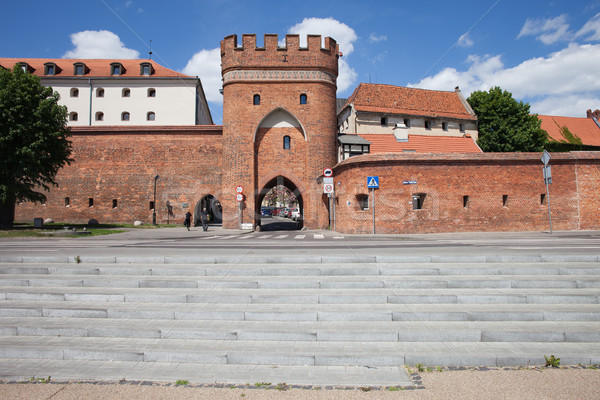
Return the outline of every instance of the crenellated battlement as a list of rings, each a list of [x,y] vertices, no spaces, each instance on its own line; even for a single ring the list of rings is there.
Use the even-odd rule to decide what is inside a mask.
[[[330,37],[326,37],[322,46],[322,35],[308,35],[305,47],[300,45],[300,36],[296,34],[285,35],[285,45],[281,45],[277,34],[265,34],[262,48],[257,45],[255,34],[243,34],[240,43],[237,35],[230,35],[224,38],[221,42],[222,73],[225,74],[229,70],[258,69],[293,69],[324,70],[337,76],[338,70],[339,47],[336,41]]]

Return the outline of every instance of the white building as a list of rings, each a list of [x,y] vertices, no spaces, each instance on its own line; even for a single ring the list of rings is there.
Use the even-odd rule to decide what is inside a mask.
[[[482,152],[476,144],[478,136],[477,116],[462,95],[458,87],[453,91],[439,91],[380,84],[369,84],[361,83],[344,105],[340,107],[338,114],[339,149],[338,160],[341,161],[351,156],[367,153],[402,152],[437,153],[457,153]]]
[[[60,96],[59,104],[67,106],[69,114],[68,126],[93,126],[170,125],[174,126],[189,125],[212,125],[213,122],[199,78],[185,75],[161,66],[152,60],[128,59],[70,59],[0,58],[0,67],[12,69],[15,64],[19,64],[23,69],[40,77],[42,84],[53,88]]]

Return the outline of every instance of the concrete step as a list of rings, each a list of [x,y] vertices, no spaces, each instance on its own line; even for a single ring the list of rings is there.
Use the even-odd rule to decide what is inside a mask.
[[[243,276],[207,277],[159,276],[133,276],[129,275],[97,276],[84,278],[53,275],[31,275],[7,274],[0,277],[0,287],[13,286],[68,287],[145,288],[169,288],[192,289],[198,288],[265,289],[285,289],[316,288],[339,289],[386,288],[404,289],[469,288],[503,289],[518,288],[600,288],[600,275],[587,275],[537,276],[532,275],[512,276],[430,276],[426,277],[414,276],[290,276],[279,277],[273,276],[249,277]]]
[[[600,296],[597,289],[584,288],[532,289],[527,288],[489,289],[446,288],[442,289],[394,289],[390,288],[352,289],[303,288],[297,289],[250,289],[242,288],[234,290],[221,288],[193,288],[183,291],[178,288],[125,288],[97,287],[6,286],[0,289],[0,300],[63,301],[141,302],[146,303],[266,303],[289,304],[387,304],[517,304],[595,304],[600,303]]]
[[[112,338],[58,337],[42,341],[37,337],[12,337],[0,337],[0,358],[12,359],[89,360],[116,361],[193,363],[206,364],[328,366],[362,365],[371,367],[411,365],[417,364],[446,366],[453,365],[481,365],[485,366],[536,365],[544,364],[544,355],[552,354],[560,358],[563,365],[580,364],[588,365],[600,363],[600,344],[560,343],[555,342],[545,343],[536,342],[486,343],[432,342],[423,343],[405,342],[305,342],[289,341],[256,343],[242,340],[232,341],[219,341],[188,339],[176,339]]]
[[[78,257],[60,256],[6,256],[0,255],[0,263],[46,264],[50,263],[61,264],[208,264],[334,264],[338,263],[351,264],[391,263],[396,264],[465,263],[500,263],[504,264],[525,263],[541,264],[554,262],[563,263],[596,263],[600,261],[600,255],[588,254],[571,255],[551,254],[529,255],[504,255],[496,254],[494,255],[434,255],[430,256],[422,255],[384,255],[380,256],[366,255],[337,256],[301,255],[285,255],[263,256],[248,255],[192,256],[82,256]]]
[[[377,276],[395,276],[482,275],[509,275],[513,276],[526,275],[530,276],[547,275],[600,275],[600,268],[597,262],[582,262],[567,266],[563,263],[551,262],[534,265],[527,263],[502,264],[496,263],[471,264],[467,263],[435,263],[423,264],[409,263],[399,264],[381,263],[359,264],[336,263],[330,264],[290,264],[286,265],[276,264],[99,264],[91,263],[69,264],[49,264],[45,265],[26,263],[5,263],[0,263],[0,275],[57,275],[92,276],[128,275],[149,276],[153,275],[164,276],[179,276],[185,278],[203,276]]]
[[[414,304],[281,304],[259,303],[179,303],[175,305],[168,303],[113,302],[92,302],[5,300],[0,303],[0,316],[31,316],[85,318],[184,319],[249,320],[322,321],[348,320],[357,321],[512,321],[516,320],[531,321],[576,321],[581,320],[600,321],[600,304]]]
[[[93,381],[134,382],[149,381],[174,382],[181,380],[197,383],[211,383],[244,385],[265,383],[271,383],[270,388],[276,388],[279,383],[284,383],[290,386],[302,385],[308,388],[329,386],[354,387],[413,387],[413,383],[403,367],[393,366],[372,368],[365,366],[316,366],[254,365],[216,364],[124,361],[117,362],[92,360],[8,359],[0,359],[0,379],[6,381],[29,381],[31,377],[52,377],[52,381],[73,381],[78,382]]]
[[[327,321],[305,322],[265,321],[189,320],[146,320],[142,326],[137,319],[63,318],[40,317],[0,317],[0,335],[7,336],[120,337],[125,338],[188,339],[221,340],[274,341],[345,341],[396,342],[432,342],[441,341],[464,342],[600,342],[600,322],[562,321],[504,321],[500,322],[478,321],[451,322],[447,321],[410,321],[370,322],[366,324],[359,324],[355,321]]]

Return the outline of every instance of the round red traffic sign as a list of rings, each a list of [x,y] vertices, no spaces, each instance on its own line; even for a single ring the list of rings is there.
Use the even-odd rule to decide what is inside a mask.
[[[243,187],[240,185],[238,185],[235,190],[236,190],[236,193],[243,193]]]
[[[243,201],[244,199],[244,195],[240,193],[239,192],[236,196],[236,200],[239,202]]]
[[[327,168],[323,170],[323,175],[326,177],[330,177],[334,174],[333,173],[332,169],[328,168]]]

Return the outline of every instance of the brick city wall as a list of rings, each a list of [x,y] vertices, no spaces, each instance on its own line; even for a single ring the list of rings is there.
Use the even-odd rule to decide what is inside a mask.
[[[305,225],[314,228],[328,227],[327,212],[321,201],[322,188],[318,187],[316,180],[324,168],[334,166],[336,151],[336,85],[338,51],[337,44],[330,38],[325,39],[325,47],[321,48],[321,36],[309,36],[307,48],[300,48],[298,35],[286,36],[287,47],[278,47],[276,35],[265,35],[264,47],[257,48],[255,35],[243,35],[242,48],[237,45],[236,35],[225,38],[221,43],[223,83],[223,193],[233,194],[223,198],[223,227],[228,228],[238,228],[238,214],[227,210],[236,210],[237,204],[233,195],[235,186],[243,186],[245,196],[243,222],[258,225],[260,203],[265,189],[262,185],[273,184],[273,178],[280,176],[290,180],[301,193]],[[272,115],[287,115],[300,128],[270,128],[261,124]],[[282,138],[287,131],[292,139],[292,148],[288,151],[282,150]],[[306,95],[306,104],[300,104],[300,95]],[[254,95],[260,96],[260,104],[254,104]]]
[[[154,199],[154,176],[159,175],[156,186],[157,223],[177,221],[182,223],[185,214],[189,209],[193,214],[196,203],[207,194],[221,198],[222,140],[221,126],[189,126],[185,127],[164,127],[150,128],[144,127],[72,128],[72,138],[74,163],[60,170],[57,176],[58,187],[48,192],[45,206],[25,203],[16,206],[16,221],[32,222],[34,217],[51,218],[58,222],[86,223],[92,218],[101,223],[132,223],[138,220],[146,224],[151,223],[153,211],[149,205]],[[171,213],[167,213],[167,201],[171,206]]]
[[[473,231],[549,231],[548,204],[539,153],[489,153],[471,155],[461,154],[437,154],[421,155],[387,154],[353,157],[339,164],[334,170],[336,193],[336,230],[345,233],[372,233],[373,227],[371,197],[368,210],[362,210],[358,201],[361,196],[372,195],[367,186],[367,176],[379,176],[380,188],[375,190],[376,233],[425,233]],[[600,153],[553,153],[551,161],[553,182],[550,186],[550,204],[554,230],[587,230],[600,229]],[[413,210],[413,195],[424,194],[422,209]]]

